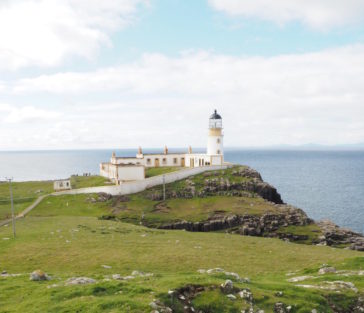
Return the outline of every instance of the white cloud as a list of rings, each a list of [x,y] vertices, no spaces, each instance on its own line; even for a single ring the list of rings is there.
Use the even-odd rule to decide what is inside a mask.
[[[32,106],[24,106],[20,107],[12,106],[8,104],[0,104],[0,108],[1,118],[2,123],[14,124],[31,123],[35,123],[41,121],[46,121],[48,122],[57,118],[62,115],[58,112],[36,108]]]
[[[16,69],[26,66],[53,66],[58,65],[67,57],[74,55],[87,58],[93,57],[102,44],[110,44],[109,36],[111,32],[121,29],[132,22],[139,5],[148,1],[145,0],[23,0],[13,0],[0,3],[0,69]]]
[[[208,0],[211,6],[215,9],[226,13],[232,16],[240,16],[258,18],[265,20],[272,21],[279,24],[284,24],[288,22],[297,21],[301,22],[315,29],[326,30],[333,27],[346,25],[350,25],[364,21],[364,1],[360,0],[272,0]]]
[[[137,62],[90,72],[72,72],[22,79],[7,87],[13,97],[36,97],[47,94],[47,104],[63,99],[62,116],[58,119],[73,136],[59,136],[59,142],[63,142],[61,137],[71,138],[64,144],[71,148],[84,147],[120,147],[173,145],[178,146],[205,146],[207,117],[215,107],[223,114],[226,136],[225,141],[228,146],[258,146],[276,144],[301,144],[313,142],[331,144],[364,142],[364,88],[364,45],[355,45],[313,53],[284,55],[273,57],[237,57],[201,52],[183,54],[179,57],[169,57],[159,54],[147,54]],[[41,132],[43,146],[57,141],[49,128]],[[54,133],[62,133],[55,129]]]

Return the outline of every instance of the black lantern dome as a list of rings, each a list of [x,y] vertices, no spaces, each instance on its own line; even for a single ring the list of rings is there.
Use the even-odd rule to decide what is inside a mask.
[[[222,118],[217,112],[217,110],[214,110],[214,113],[210,116],[209,123],[209,128],[222,128]]]
[[[222,118],[217,112],[217,110],[214,110],[214,112],[210,117],[210,119],[222,119]]]

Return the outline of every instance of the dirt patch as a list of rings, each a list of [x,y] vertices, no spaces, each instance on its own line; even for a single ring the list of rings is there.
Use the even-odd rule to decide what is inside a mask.
[[[170,213],[171,208],[169,207],[168,206],[165,202],[160,202],[155,205],[153,210],[151,211],[154,213]]]

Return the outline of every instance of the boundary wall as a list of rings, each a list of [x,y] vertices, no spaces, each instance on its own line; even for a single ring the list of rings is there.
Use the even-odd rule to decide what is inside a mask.
[[[52,193],[52,195],[67,195],[78,194],[101,193],[105,193],[113,195],[126,195],[135,193],[143,191],[147,189],[158,185],[162,185],[164,178],[166,184],[170,183],[187,178],[187,177],[199,174],[208,171],[212,171],[217,170],[226,169],[232,166],[232,164],[223,164],[225,165],[208,166],[183,169],[178,171],[152,177],[144,179],[139,181],[125,182],[120,185],[110,186],[90,187],[64,191]]]

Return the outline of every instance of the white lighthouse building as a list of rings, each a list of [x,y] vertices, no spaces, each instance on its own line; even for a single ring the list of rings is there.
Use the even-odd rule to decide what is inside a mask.
[[[141,148],[139,147],[136,157],[117,157],[113,152],[110,162],[100,164],[100,175],[108,178],[119,184],[125,181],[141,180],[145,178],[145,168],[156,167],[195,167],[223,165],[224,163],[223,136],[222,118],[216,111],[209,117],[208,132],[207,149],[206,153],[193,153],[191,147],[189,147],[187,152],[175,153],[169,153],[167,146],[166,145],[162,153],[158,154],[144,154]]]
[[[222,123],[222,119],[220,115],[219,114],[218,115],[216,109],[213,114],[211,116],[209,120],[209,129],[208,138],[207,151],[207,155],[223,155],[223,142]]]

